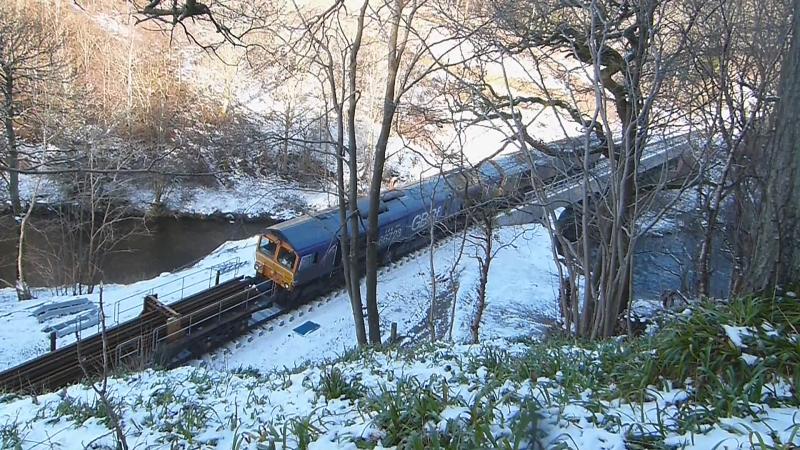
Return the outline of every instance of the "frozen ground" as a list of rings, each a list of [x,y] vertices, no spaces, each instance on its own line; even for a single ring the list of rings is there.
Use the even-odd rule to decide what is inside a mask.
[[[168,210],[191,215],[206,216],[217,214],[225,215],[230,214],[243,217],[268,217],[279,220],[294,218],[301,213],[325,208],[336,205],[335,194],[318,189],[310,189],[295,183],[273,178],[258,178],[237,176],[230,178],[231,187],[214,186],[210,187],[191,185],[177,186],[167,197],[165,205]],[[148,210],[154,196],[148,188],[131,192],[131,201],[142,210]]]
[[[537,225],[502,228],[498,234],[498,243],[509,244],[501,249],[493,263],[488,290],[488,304],[482,328],[482,337],[489,338],[539,335],[544,324],[554,316],[557,287],[547,234]],[[299,365],[305,361],[331,358],[350,348],[355,342],[350,304],[345,293],[336,292],[317,302],[313,311],[307,312],[308,305],[285,318],[283,327],[279,322],[241,339],[207,358],[206,362],[218,368],[255,367],[265,370]],[[231,269],[223,274],[223,280],[237,274],[250,274],[254,263],[255,238],[225,243],[191,268],[128,285],[107,285],[104,289],[104,301],[108,322],[112,324],[135,317],[141,310],[144,295],[156,292],[162,302],[169,303],[210,286],[218,268]],[[386,336],[391,322],[397,322],[400,334],[414,340],[416,330],[425,319],[430,303],[430,269],[428,252],[422,252],[395,267],[382,269],[379,287],[382,326]],[[0,367],[7,368],[44,353],[49,349],[49,342],[45,327],[71,318],[67,316],[40,323],[31,313],[41,305],[82,297],[98,303],[100,295],[56,296],[46,290],[36,291],[37,300],[17,303],[13,289],[2,289],[0,293],[0,314],[5,326],[0,329]],[[475,289],[478,280],[476,248],[468,243],[455,273],[459,286],[453,336],[458,342],[467,339]],[[439,243],[434,255],[434,268],[440,276],[438,291],[442,294],[450,284],[445,281],[459,246],[456,237]],[[306,336],[295,334],[292,329],[308,319],[321,325],[320,329]],[[58,339],[59,346],[75,341],[73,335]],[[438,310],[439,316],[448,316],[449,307]],[[94,327],[82,331],[84,337],[98,328]]]
[[[170,211],[195,216],[225,215],[229,214],[245,217],[268,217],[279,220],[292,218],[303,212],[322,209],[335,205],[335,195],[318,188],[313,189],[273,177],[265,178],[258,178],[243,176],[230,176],[230,188],[218,185],[204,186],[189,183],[173,187],[165,198],[164,206]],[[45,178],[22,175],[20,179],[20,192],[23,199],[30,199],[35,192],[38,203],[60,203],[64,197],[61,186],[54,181]],[[148,187],[139,186],[126,189],[127,198],[131,206],[141,211],[149,211],[156,194]],[[7,189],[0,189],[0,201],[7,202]]]

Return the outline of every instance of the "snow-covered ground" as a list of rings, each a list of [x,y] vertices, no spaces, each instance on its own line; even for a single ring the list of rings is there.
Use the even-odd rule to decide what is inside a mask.
[[[230,215],[245,217],[268,217],[279,220],[292,218],[303,212],[323,209],[335,205],[335,194],[319,188],[310,188],[274,177],[264,177],[232,176],[228,178],[229,186],[205,186],[189,183],[174,186],[165,197],[163,206],[170,211],[193,216]],[[20,194],[22,199],[31,199],[35,193],[38,202],[44,204],[56,204],[64,201],[63,187],[53,180],[47,178],[22,174],[20,178]],[[155,198],[155,194],[149,186],[130,185],[126,190],[125,194],[131,207],[143,212],[149,211]],[[7,202],[8,193],[6,189],[0,189],[0,202]]]
[[[280,220],[293,218],[304,212],[319,210],[336,205],[336,197],[334,192],[308,188],[296,183],[273,178],[260,178],[238,176],[229,178],[230,187],[217,186],[213,187],[190,185],[176,186],[167,197],[164,205],[168,210],[195,216],[232,215],[243,217],[267,217]],[[151,205],[154,195],[151,190],[144,188],[131,192],[130,198],[134,205],[142,210],[147,210]]]
[[[430,448],[435,441],[461,443],[457,448],[524,448],[620,450],[628,448],[675,448],[701,450],[715,449],[772,448],[777,443],[800,444],[798,409],[752,402],[753,417],[724,417],[693,429],[682,418],[709,412],[701,405],[692,403],[692,393],[682,389],[650,389],[643,400],[602,400],[594,397],[594,387],[576,397],[565,380],[544,376],[519,377],[497,363],[509,363],[532,350],[526,346],[496,339],[480,346],[443,344],[413,352],[366,353],[332,366],[311,367],[300,371],[257,376],[186,367],[164,372],[148,371],[110,380],[108,394],[114,403],[129,448],[254,449],[340,449],[375,448]],[[95,392],[85,385],[76,385],[55,393],[0,403],[3,446],[21,448],[118,448],[109,417]],[[565,357],[591,361],[591,352],[564,347]],[[776,397],[789,394],[778,389]]]
[[[537,336],[547,321],[555,317],[557,285],[547,233],[537,225],[501,228],[497,243],[507,244],[496,256],[489,279],[487,307],[482,329],[483,338]],[[255,367],[266,370],[296,366],[306,361],[332,358],[353,346],[355,341],[352,314],[346,293],[338,292],[317,301],[313,312],[306,306],[280,321],[243,338],[207,358],[207,362],[217,368]],[[168,304],[211,285],[219,268],[231,269],[223,274],[223,280],[238,274],[250,274],[254,263],[256,239],[249,239],[225,243],[191,268],[128,285],[108,285],[104,287],[104,304],[110,326],[139,315],[145,294],[157,293],[160,300]],[[405,260],[396,267],[382,269],[379,282],[379,292],[382,326],[386,335],[391,322],[397,322],[400,335],[410,335],[425,320],[430,303],[430,259],[427,250]],[[79,296],[54,296],[44,289],[36,292],[38,299],[17,303],[13,289],[0,290],[0,315],[6,323],[0,330],[0,367],[7,368],[44,353],[50,348],[46,326],[70,319],[68,315],[39,324],[32,311],[42,305],[83,297],[98,303],[99,293]],[[458,293],[453,338],[458,341],[467,340],[478,278],[477,247],[467,244],[457,270]],[[449,272],[459,247],[457,237],[452,237],[440,243],[434,254],[434,268],[440,279],[437,289],[441,294],[448,284],[444,279]],[[295,334],[292,329],[307,319],[320,324],[320,329],[306,336]],[[58,346],[74,341],[74,335],[58,339]],[[84,337],[98,327],[83,330]],[[449,316],[449,309],[438,314]]]
[[[502,228],[497,237],[498,245],[507,244],[496,256],[490,270],[486,311],[481,327],[481,339],[540,336],[548,322],[556,317],[557,277],[550,253],[550,242],[546,232],[537,225]],[[270,370],[333,358],[351,349],[356,340],[350,303],[346,292],[340,291],[324,297],[314,304],[302,307],[277,323],[268,324],[256,332],[232,342],[197,363],[220,369],[255,368],[259,370]],[[429,311],[431,294],[430,258],[428,251],[422,251],[391,268],[383,268],[379,276],[379,303],[382,329],[385,337],[393,321],[398,324],[398,334],[416,342],[415,330],[423,329]],[[479,273],[476,255],[479,249],[468,243],[456,268],[454,280],[459,285],[452,338],[458,343],[469,339]],[[452,237],[439,244],[434,253],[434,267],[439,279],[437,291],[447,291],[447,278],[459,251],[459,237]],[[319,324],[319,329],[304,337],[292,330],[307,320]],[[439,321],[448,321],[451,303],[437,312]]]

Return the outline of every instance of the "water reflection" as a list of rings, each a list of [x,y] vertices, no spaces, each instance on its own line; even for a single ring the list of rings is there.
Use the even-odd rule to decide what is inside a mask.
[[[253,223],[238,221],[231,222],[223,220],[164,217],[150,220],[127,220],[115,225],[111,237],[116,243],[110,252],[102,252],[96,259],[97,276],[107,283],[129,283],[153,277],[163,272],[172,271],[191,264],[203,257],[225,241],[241,239],[255,235],[274,222],[264,221]],[[87,267],[76,268],[85,264],[91,238],[89,230],[75,231],[63,226],[59,221],[51,218],[34,218],[26,236],[26,250],[24,264],[28,283],[33,287],[63,284],[77,273],[90,273]],[[15,280],[16,248],[16,228],[12,218],[4,215],[0,220],[0,277],[6,286]]]

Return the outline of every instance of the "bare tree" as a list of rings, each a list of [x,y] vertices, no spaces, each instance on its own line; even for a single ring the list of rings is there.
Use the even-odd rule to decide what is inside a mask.
[[[453,331],[455,324],[455,319],[457,307],[458,294],[461,287],[456,279],[456,275],[460,272],[460,263],[463,256],[468,236],[469,228],[465,225],[459,238],[459,245],[456,251],[454,260],[451,263],[448,273],[448,278],[451,282],[452,290],[450,294],[451,301],[447,329],[447,341],[453,341]]]
[[[467,234],[467,239],[475,252],[472,256],[478,263],[479,277],[475,292],[475,301],[472,319],[470,325],[470,331],[472,343],[479,343],[480,329],[489,300],[488,291],[489,276],[494,260],[501,251],[514,244],[520,233],[504,241],[499,240],[498,231],[497,217],[500,212],[508,207],[510,199],[504,196],[502,192],[488,190],[486,186],[481,185],[481,193],[476,203],[467,210],[468,224],[475,224]]]
[[[762,133],[771,110],[777,85],[778,63],[786,43],[786,24],[782,22],[786,15],[784,5],[776,4],[774,8],[761,8],[758,3],[745,0],[720,0],[715,2],[687,37],[686,58],[689,69],[682,83],[675,87],[686,93],[671,93],[677,100],[687,102],[682,107],[689,112],[688,121],[694,128],[700,148],[695,152],[700,156],[702,180],[697,189],[705,226],[697,263],[697,293],[702,296],[709,296],[712,274],[710,262],[716,244],[724,236],[720,228],[724,221],[723,213],[728,199],[736,192],[746,188],[757,174],[752,159],[759,151],[754,148],[754,143]],[[734,265],[739,267],[749,251],[742,250],[747,237],[740,233],[732,241],[735,257]],[[738,224],[730,223],[730,228],[737,229]]]
[[[295,27],[287,17],[288,29],[279,29],[278,33],[290,36],[283,44],[290,49],[299,66],[306,61],[311,63],[311,71],[319,79],[326,111],[323,122],[329,124],[329,112],[333,117],[333,127],[326,127],[325,137],[322,141],[322,152],[334,157],[336,167],[336,187],[340,227],[338,234],[338,243],[344,280],[350,298],[358,345],[367,345],[367,339],[360,285],[361,273],[360,259],[363,255],[362,216],[358,202],[359,189],[358,178],[359,169],[357,129],[357,107],[359,99],[359,53],[362,46],[366,16],[369,2],[365,0],[361,5],[354,20],[347,17],[343,2],[336,2],[328,8],[316,13],[304,11],[296,7],[293,12],[301,23]],[[300,37],[293,37],[295,32],[299,32]]]
[[[21,301],[33,298],[30,288],[26,280],[25,272],[26,242],[26,234],[28,230],[28,224],[31,219],[35,204],[35,200],[38,194],[42,179],[38,179],[32,195],[27,210],[19,222],[19,233],[17,249],[16,268],[17,277],[16,284],[17,298]]]
[[[766,177],[764,186],[759,193],[760,203],[756,218],[756,240],[751,262],[744,272],[744,292],[756,292],[796,283],[800,272],[800,180],[800,133],[797,126],[800,121],[800,0],[794,0],[792,4],[792,20],[791,43],[782,65],[778,91],[779,99],[771,134],[765,150]]]
[[[362,271],[360,259],[366,252],[366,302],[370,344],[380,344],[380,321],[377,303],[377,269],[382,257],[379,252],[378,219],[381,190],[383,186],[387,148],[398,105],[403,95],[434,69],[435,65],[418,68],[421,57],[427,51],[422,38],[416,35],[411,24],[424,2],[397,1],[374,10],[374,16],[368,16],[372,4],[367,0],[362,3],[354,18],[345,21],[341,16],[343,5],[340,1],[311,18],[303,20],[303,31],[313,44],[309,57],[322,69],[330,105],[337,123],[337,135],[332,135],[330,141],[336,145],[338,187],[340,191],[340,219],[344,229],[340,237],[340,247],[350,249],[346,252],[347,262],[343,261],[357,329],[357,339],[364,319],[360,283]],[[388,50],[386,84],[382,97],[383,107],[379,116],[380,126],[374,150],[370,157],[369,205],[358,205],[360,158],[357,116],[360,109],[361,81],[370,68],[369,54],[365,58],[361,51],[366,29],[372,26],[383,26],[388,14],[388,36],[385,44]],[[412,53],[405,53],[411,39],[416,43]],[[361,237],[363,226],[366,218],[366,241]],[[346,142],[338,137],[346,134]],[[353,34],[351,40],[344,30]],[[345,169],[348,180],[344,181]]]
[[[590,217],[599,217],[595,245],[585,238],[575,253],[585,283],[583,306],[577,333],[591,337],[608,336],[616,331],[619,317],[630,305],[635,242],[641,233],[636,222],[652,201],[645,197],[637,179],[638,168],[652,136],[675,116],[675,108],[662,108],[660,93],[666,80],[675,73],[675,57],[686,44],[675,28],[690,29],[694,22],[692,4],[673,9],[672,2],[646,1],[621,3],[598,1],[584,3],[544,2],[526,3],[521,16],[519,3],[501,2],[492,11],[498,27],[488,27],[474,38],[496,49],[492,64],[507,58],[525,67],[532,80],[540,79],[530,87],[538,94],[511,92],[502,93],[479,75],[468,83],[475,101],[468,107],[480,120],[502,119],[517,144],[549,155],[567,157],[587,170],[594,153],[602,154],[609,167],[609,176],[602,184],[599,200],[589,202],[598,180],[584,169],[584,195],[581,204],[587,207],[592,203],[596,209],[582,213],[582,236],[590,236]],[[563,128],[566,121],[582,128],[579,151],[570,156],[560,149],[535,138],[528,129],[531,120],[523,118],[522,108],[536,108],[553,110]],[[548,89],[543,71],[562,73],[567,80],[565,92],[554,94]],[[676,14],[687,19],[677,24],[668,19]]]
[[[189,41],[210,52],[215,52],[225,44],[241,47],[247,47],[246,36],[263,28],[265,18],[271,16],[271,5],[254,2],[236,2],[223,0],[208,5],[196,0],[177,0],[166,2],[159,0],[128,0],[133,6],[139,18],[137,23],[141,24],[154,23],[160,25],[173,36],[175,30],[180,30]],[[186,25],[187,22],[195,24],[195,29]],[[214,34],[203,33],[202,30],[210,30]]]
[[[279,136],[280,149],[278,159],[278,167],[277,169],[279,174],[287,174],[289,167],[289,163],[291,159],[300,160],[300,155],[296,154],[292,155],[292,142],[301,139],[303,136],[305,118],[309,117],[308,106],[303,104],[302,86],[295,84],[277,95],[280,105],[279,110],[267,115],[268,123],[274,124]]]
[[[388,3],[389,11],[389,26],[387,42],[386,81],[383,97],[383,106],[380,116],[380,128],[373,155],[372,174],[368,189],[369,211],[367,222],[366,257],[366,305],[368,312],[369,334],[370,344],[380,344],[381,340],[379,313],[377,303],[377,269],[380,262],[379,241],[379,231],[380,197],[384,179],[384,171],[387,158],[386,152],[398,108],[404,96],[433,74],[461,64],[465,57],[461,56],[450,57],[457,53],[464,38],[458,35],[441,38],[433,38],[438,30],[434,27],[416,29],[415,21],[418,16],[425,13],[428,2],[424,0],[395,0]],[[438,10],[434,8],[429,14],[435,14]]]
[[[117,251],[125,251],[120,245],[133,235],[145,232],[143,218],[134,214],[125,197],[126,191],[135,180],[119,172],[98,174],[91,171],[92,167],[116,164],[120,167],[125,165],[126,159],[117,159],[113,148],[106,148],[102,145],[92,145],[90,140],[87,148],[78,150],[86,156],[85,167],[90,171],[62,175],[71,190],[65,194],[73,201],[56,208],[56,216],[50,225],[51,229],[46,235],[50,241],[42,263],[47,268],[43,272],[55,277],[50,284],[58,286],[74,295],[93,292],[94,288],[103,276],[102,268],[105,260]]]
[[[107,413],[120,450],[128,450],[129,447],[117,406],[112,401],[108,388],[108,380],[110,373],[109,349],[103,298],[103,287],[101,282],[99,292],[99,320],[101,329],[102,351],[102,371],[99,383],[91,383],[91,388],[99,398]],[[90,379],[90,372],[88,366],[93,361],[87,361],[81,356],[80,347],[81,347],[80,336],[76,330],[76,338],[77,342],[76,346],[77,358],[85,377]]]
[[[479,279],[476,291],[476,303],[474,309],[474,315],[470,327],[472,343],[479,343],[479,332],[487,303],[487,287],[489,279],[489,273],[493,259],[496,255],[497,251],[494,247],[495,239],[495,219],[493,214],[488,214],[483,210],[478,212],[479,216],[477,221],[480,232],[470,234],[470,238],[479,250],[475,258],[478,262],[479,270]]]
[[[3,96],[2,113],[4,139],[2,173],[8,192],[12,214],[17,222],[17,240],[16,287],[19,300],[31,299],[31,294],[24,277],[24,247],[25,229],[31,217],[36,196],[35,192],[26,211],[22,210],[19,178],[20,160],[26,156],[35,158],[47,150],[46,146],[41,151],[21,152],[18,136],[20,129],[35,134],[36,124],[47,120],[41,110],[47,107],[50,103],[43,93],[49,90],[44,85],[69,79],[69,71],[66,67],[63,40],[66,36],[54,27],[48,27],[36,18],[34,14],[38,9],[33,7],[33,12],[17,8],[7,3],[0,7],[0,92]]]
[[[387,44],[387,70],[382,117],[379,136],[375,148],[372,171],[372,177],[369,188],[369,213],[367,221],[366,270],[366,304],[368,313],[369,333],[369,340],[371,344],[381,344],[379,313],[377,303],[377,269],[379,262],[378,248],[379,244],[378,238],[379,230],[378,217],[380,206],[380,195],[383,184],[383,175],[386,158],[386,150],[393,120],[399,98],[396,91],[396,86],[399,69],[407,41],[409,30],[405,29],[405,36],[400,36],[400,27],[406,0],[394,0],[390,5],[389,38]],[[412,19],[416,11],[409,13]]]
[[[364,0],[357,17],[357,24],[351,50],[348,55],[347,75],[348,97],[348,106],[346,114],[347,129],[348,167],[349,178],[348,191],[347,216],[349,220],[349,225],[347,231],[350,240],[349,259],[349,272],[350,294],[354,316],[357,321],[356,327],[359,345],[365,345],[367,341],[366,336],[361,334],[365,332],[364,328],[360,281],[361,277],[360,263],[362,243],[360,238],[361,212],[358,207],[358,173],[356,127],[357,88],[358,64],[358,53],[361,47],[363,37],[365,16],[369,5],[369,0]],[[376,310],[374,317],[370,316],[370,322],[378,319]],[[346,206],[340,204],[340,216]],[[368,315],[373,314],[368,305]]]
[[[4,173],[7,177],[8,190],[13,215],[21,213],[18,170],[20,161],[18,130],[27,115],[31,113],[34,90],[43,83],[63,76],[64,66],[61,53],[63,36],[56,34],[56,30],[47,29],[38,21],[7,2],[0,6],[0,92],[3,96],[2,116],[4,125],[5,144],[4,149],[5,156]]]

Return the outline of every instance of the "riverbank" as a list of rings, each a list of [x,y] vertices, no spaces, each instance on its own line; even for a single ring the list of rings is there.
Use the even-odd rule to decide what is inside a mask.
[[[146,183],[131,183],[119,192],[119,201],[125,204],[131,216],[165,217],[192,219],[213,219],[255,222],[288,220],[305,212],[323,209],[336,204],[335,194],[322,187],[324,183],[314,186],[308,186],[274,177],[257,177],[240,175],[229,177],[224,185],[215,180],[189,180],[171,185],[162,196],[160,203],[154,203],[157,196],[153,188]],[[35,207],[40,215],[48,214],[46,210],[72,201],[66,191],[70,187],[50,178],[38,179],[32,176],[21,175],[20,180],[20,195],[24,204],[28,204],[35,195]],[[7,191],[3,189],[0,193],[0,203],[4,213],[10,213],[10,204]]]
[[[206,185],[197,180],[176,185],[164,195],[162,203],[154,205],[155,192],[146,185],[132,183],[119,191],[114,207],[118,209],[109,219],[102,209],[95,210],[96,218],[76,217],[68,186],[53,179],[22,176],[20,187],[23,201],[35,198],[33,213],[26,227],[25,250],[25,279],[30,286],[63,286],[88,277],[108,283],[130,283],[180,269],[196,262],[222,243],[254,236],[272,224],[330,206],[334,197],[319,189],[311,189],[286,180],[252,177],[235,177],[225,186],[216,182]],[[6,190],[0,197],[0,256],[0,287],[13,285],[15,279],[19,219],[12,216]],[[101,236],[104,242],[91,256],[94,275],[74,272],[88,265],[86,251],[90,239]],[[97,232],[110,221],[114,223],[112,232]]]
[[[273,220],[277,221],[290,219],[303,213],[326,208],[335,204],[335,193],[328,192],[320,187],[309,187],[275,178],[260,178],[239,176],[230,178],[229,186],[216,185],[211,187],[190,183],[179,185],[172,189],[161,204],[154,206],[153,201],[155,194],[151,189],[142,188],[130,193],[130,199],[132,206],[141,211],[147,211],[152,214],[200,219],[219,218],[229,220],[255,221]]]

